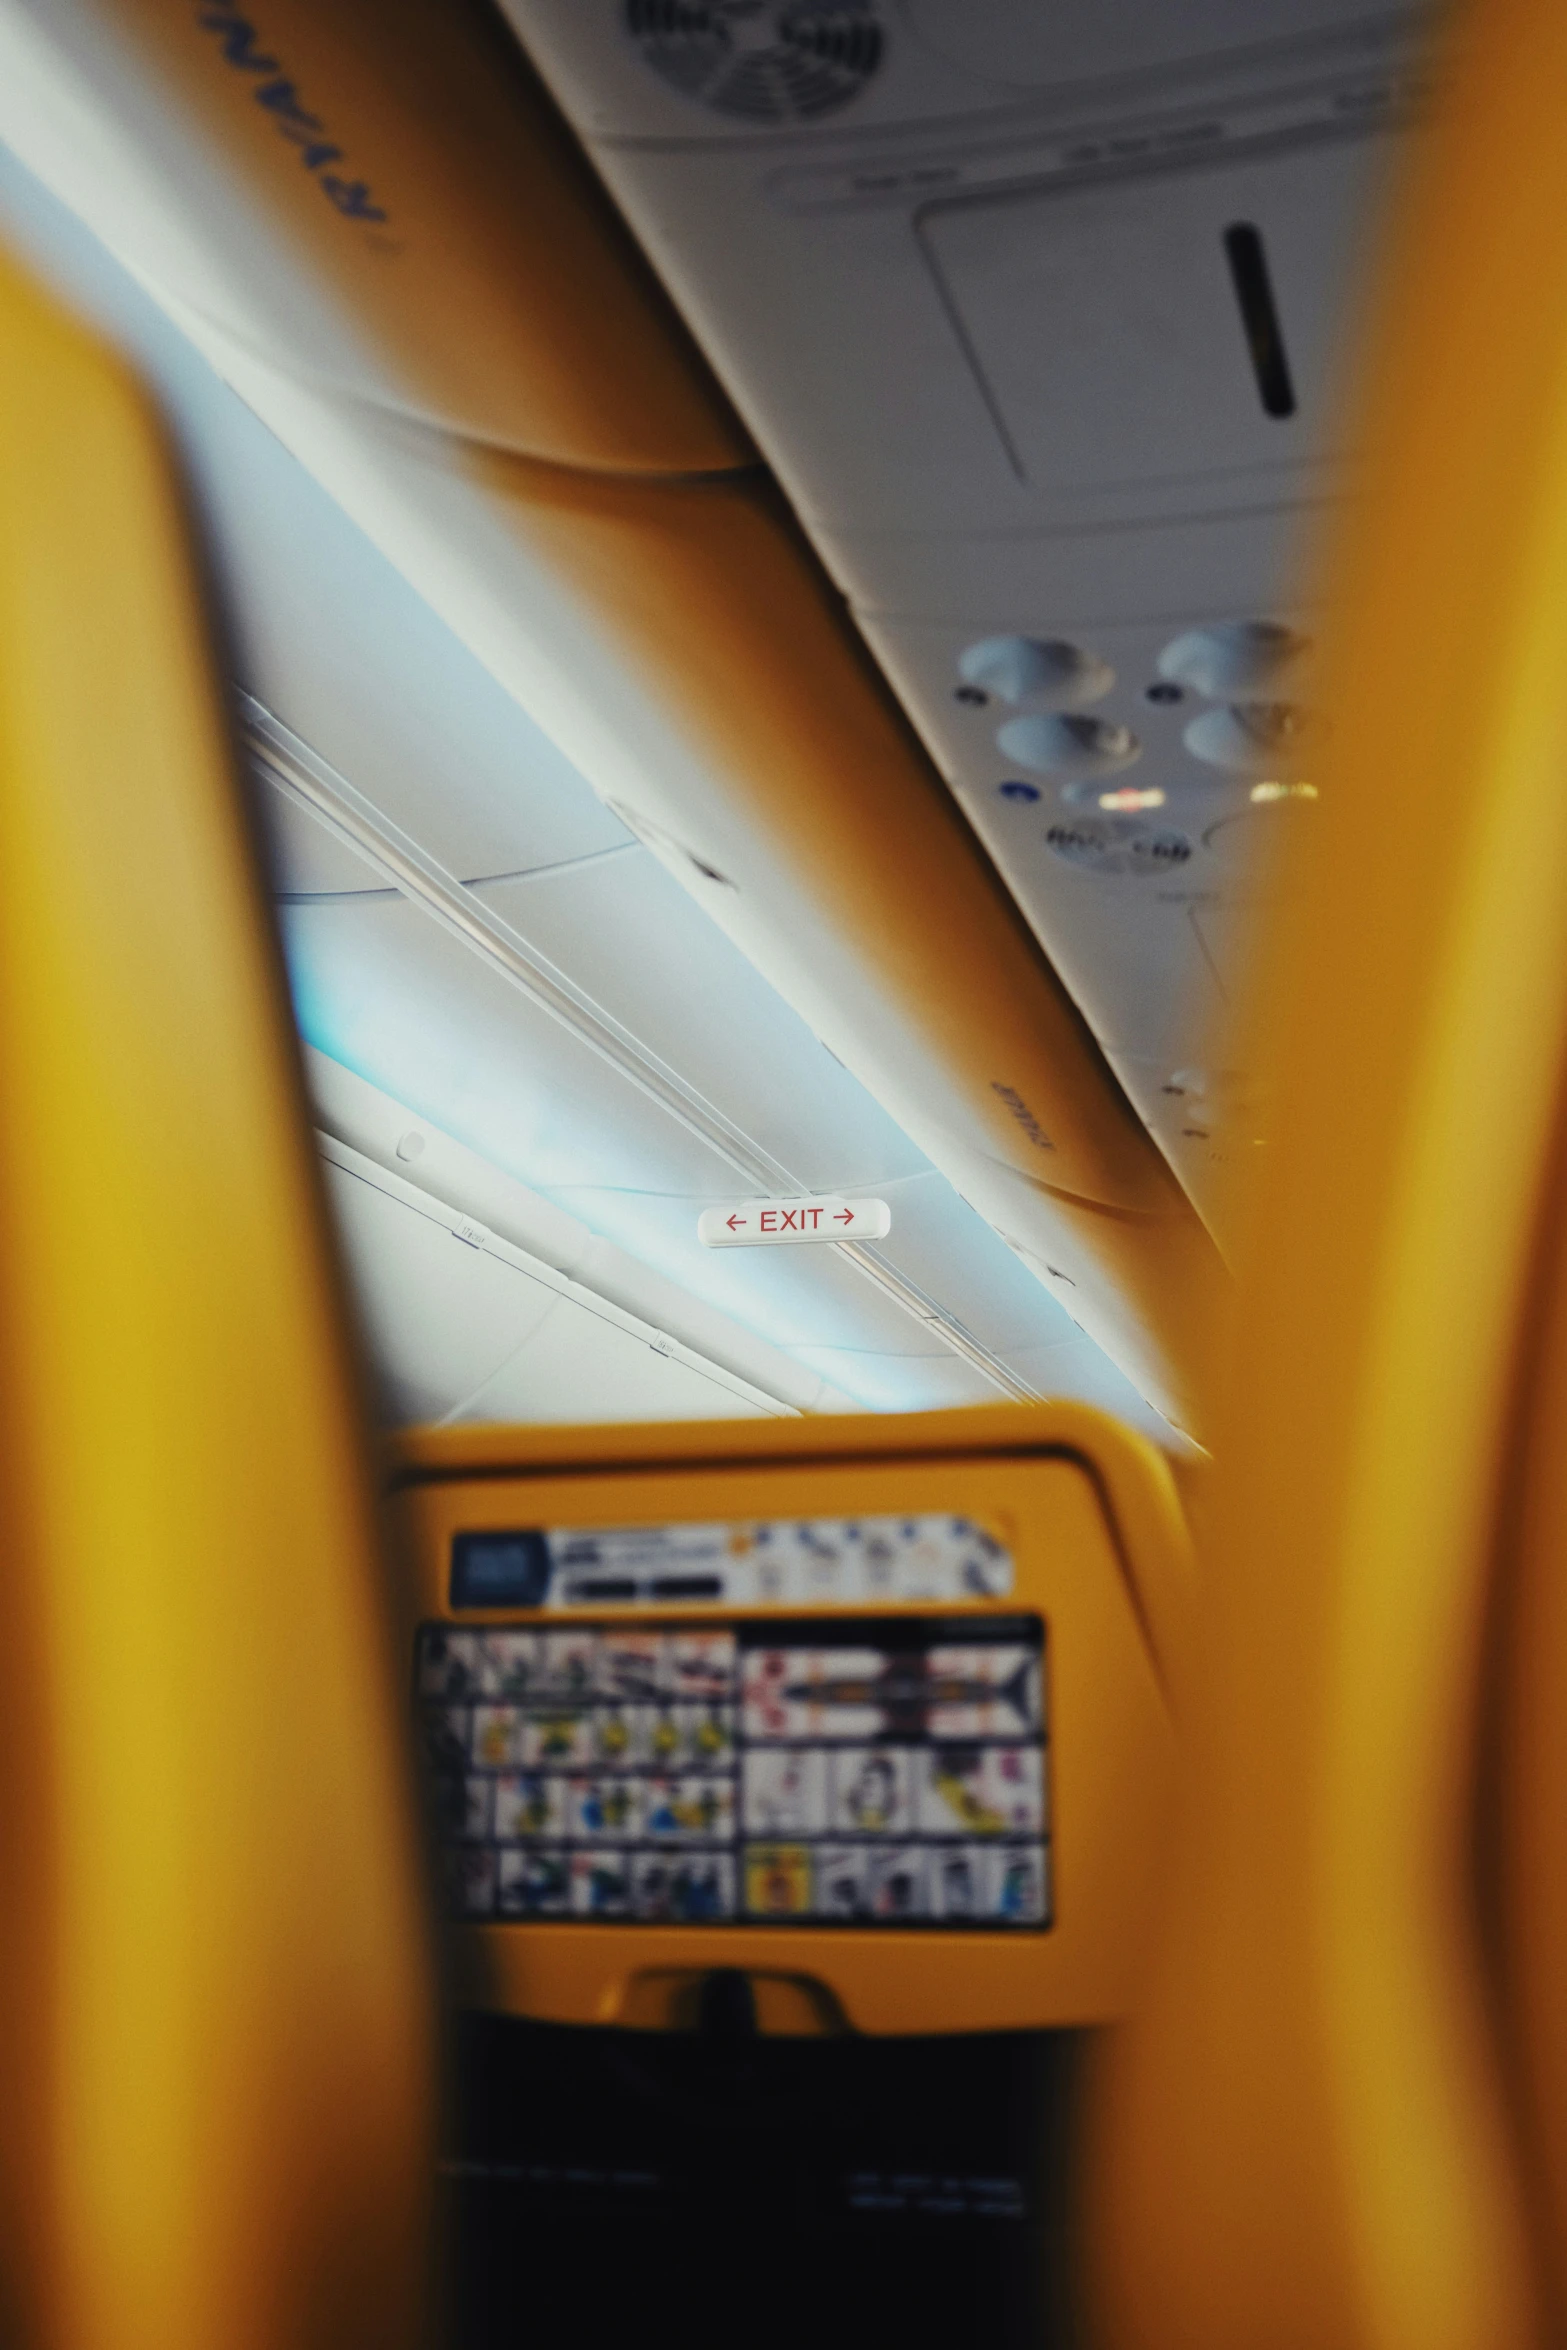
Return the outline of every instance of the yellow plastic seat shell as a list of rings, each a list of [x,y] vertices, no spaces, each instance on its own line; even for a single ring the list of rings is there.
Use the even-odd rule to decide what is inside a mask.
[[[998,1536],[1011,1554],[1006,1590],[957,1602],[969,1627],[1038,1614],[1047,1640],[1051,1926],[1042,1935],[964,1931],[902,1934],[743,1914],[718,1925],[476,1918],[449,1927],[449,1982],[468,2005],[573,2024],[669,2025],[706,1969],[736,1967],[768,1984],[766,2029],[820,2031],[829,2017],[865,2033],[987,2032],[1098,2024],[1121,2013],[1142,1946],[1149,1893],[1166,1836],[1182,1666],[1189,1647],[1195,1581],[1188,1528],[1168,1458],[1130,1430],[1087,1406],[1058,1402],[932,1412],[620,1428],[442,1426],[403,1432],[393,1448],[393,1516],[406,1566],[408,1648],[421,1622],[478,1626],[535,1621],[528,1611],[457,1612],[450,1585],[453,1536],[524,1523],[551,1527],[697,1525],[741,1519],[791,1523],[962,1510]],[[873,1612],[883,1622],[928,1620],[930,1602],[880,1595]],[[753,1599],[720,1612],[755,1631],[775,1610]],[[798,1595],[790,1605],[825,1630],[837,1608]],[[561,1626],[574,1620],[571,1607],[536,1620]]]
[[[1515,1382],[1520,1411],[1502,1515],[1490,1752],[1492,1804],[1485,1810],[1484,1879],[1495,1924],[1504,2078],[1517,2125],[1528,2205],[1536,2224],[1548,2334],[1555,2341],[1567,2334],[1567,1939],[1567,1874],[1560,1861],[1567,1842],[1567,1662],[1567,1482],[1567,1257],[1567,1155],[1559,1117],[1557,1140],[1542,1193],[1540,1246],[1531,1290],[1535,1307]]]
[[[1316,853],[1274,975],[1276,1116],[1246,1264],[1240,1341],[1220,1433],[1186,1826],[1140,2015],[1103,2082],[1097,2122],[1096,2269],[1105,2341],[1132,2350],[1517,2350],[1542,2338],[1540,2276],[1476,1890],[1474,1835],[1497,1501],[1509,1469],[1516,1352],[1534,1280],[1534,1227],[1567,1041],[1567,152],[1558,117],[1567,77],[1567,16],[1544,0],[1490,0],[1456,27],[1453,74],[1383,267],[1360,499],[1334,550],[1333,739],[1324,757]],[[1561,2093],[1560,2029],[1542,2093]]]
[[[418,2336],[430,2153],[430,1977],[355,1390],[297,1087],[283,993],[224,740],[180,517],[158,431],[123,370],[3,265],[0,277],[0,1533],[6,1564],[0,1707],[0,2257],[8,2339],[67,2350],[393,2350]]]

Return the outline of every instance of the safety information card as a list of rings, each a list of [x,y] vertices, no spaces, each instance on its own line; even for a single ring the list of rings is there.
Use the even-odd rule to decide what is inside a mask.
[[[416,1687],[424,1748],[452,1911],[466,1920],[581,1920],[1037,1929],[1050,1923],[1045,1627],[1036,1616],[887,1616],[714,1624],[574,1624],[568,1629],[422,1627]]]

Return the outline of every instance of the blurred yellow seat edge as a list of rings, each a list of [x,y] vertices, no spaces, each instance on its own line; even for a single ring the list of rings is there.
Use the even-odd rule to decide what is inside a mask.
[[[1361,492],[1329,551],[1331,723],[1314,851],[1264,994],[1276,1117],[1255,1202],[1228,1405],[1219,1414],[1184,1827],[1140,2011],[1099,2081],[1089,2219],[1100,2338],[1127,2350],[1504,2350],[1560,2335],[1546,2292],[1550,2208],[1537,2194],[1516,2080],[1561,2106],[1564,2064],[1513,2004],[1489,1943],[1476,1861],[1495,1846],[1491,1661],[1498,1541],[1567,1018],[1567,353],[1567,16],[1540,0],[1486,0],[1454,18],[1444,93],[1376,277],[1375,336],[1361,424]],[[1521,1781],[1518,1743],[1507,1738],[1514,1963],[1541,1903],[1517,1877],[1520,1854],[1541,1862],[1540,1804],[1562,1835],[1561,1796]],[[1561,1643],[1537,1664],[1561,1703]]]
[[[284,994],[229,754],[187,538],[161,433],[122,368],[0,259],[0,1533],[7,1567],[0,1658],[0,2320],[10,2341],[82,2350],[395,2350],[420,2338],[432,2111],[431,1975],[359,1407],[294,1066]]]

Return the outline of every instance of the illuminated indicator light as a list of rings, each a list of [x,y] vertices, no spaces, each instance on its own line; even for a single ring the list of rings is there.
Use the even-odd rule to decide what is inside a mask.
[[[1123,787],[1100,793],[1097,797],[1097,805],[1104,810],[1116,812],[1145,810],[1164,806],[1166,796],[1162,789],[1155,787],[1141,788]]]
[[[1319,796],[1318,789],[1313,783],[1298,781],[1262,780],[1251,786],[1249,797],[1253,804],[1266,804],[1291,799],[1315,801]]]

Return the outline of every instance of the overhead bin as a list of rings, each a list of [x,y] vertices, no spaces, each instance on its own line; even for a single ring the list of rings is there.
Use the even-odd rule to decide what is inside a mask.
[[[126,261],[773,983],[1159,1408],[1188,1430],[1199,1424],[1190,1367],[1221,1273],[1218,1256],[863,650],[776,491],[749,454],[677,323],[518,63],[461,7],[279,4],[257,19],[225,0],[176,17],[144,0],[5,0],[0,9],[0,132]]]
[[[5,11],[5,136],[151,284],[323,391],[434,421],[444,429],[567,464],[613,470],[704,471],[748,462],[750,445],[652,273],[621,228],[597,179],[510,43],[481,8],[406,0],[250,7],[245,0],[210,0],[173,10],[149,0],[20,0]]]

